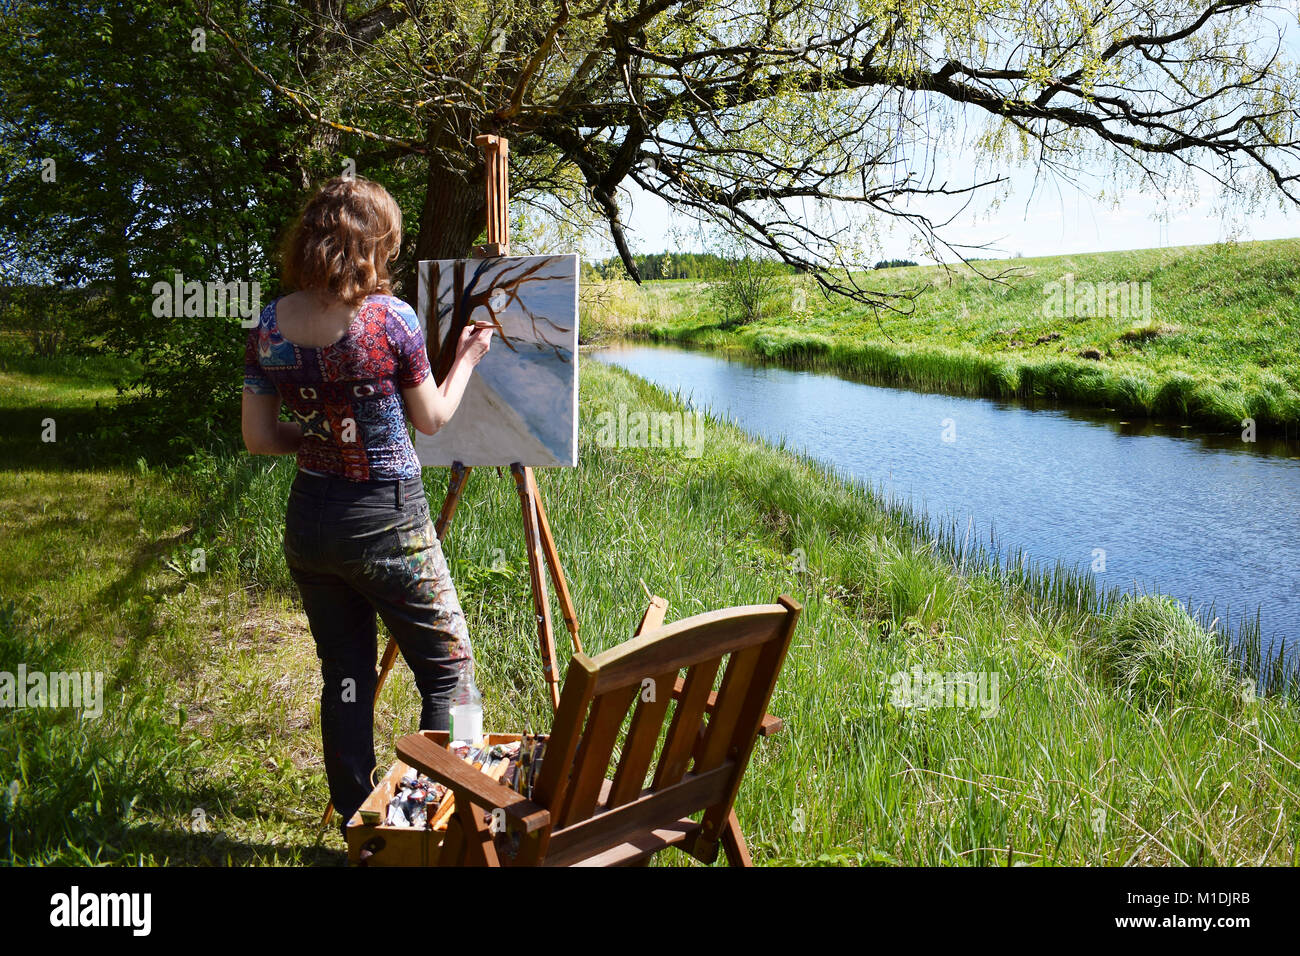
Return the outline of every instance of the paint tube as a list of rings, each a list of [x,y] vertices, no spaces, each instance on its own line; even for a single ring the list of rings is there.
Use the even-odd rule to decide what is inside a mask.
[[[386,822],[389,826],[405,828],[410,828],[410,823],[405,811],[403,798],[400,793],[396,793],[390,802],[387,809]]]

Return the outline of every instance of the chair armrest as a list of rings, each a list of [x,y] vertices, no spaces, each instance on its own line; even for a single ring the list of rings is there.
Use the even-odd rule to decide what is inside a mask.
[[[764,714],[758,733],[760,737],[768,737],[780,732],[783,728],[783,719],[770,714]],[[717,704],[717,692],[711,692],[705,706],[705,714],[711,714]],[[674,699],[679,699],[683,691],[685,680],[679,676],[673,691]]]
[[[403,761],[428,775],[432,779],[452,790],[458,803],[471,803],[491,809],[503,809],[507,815],[515,820],[524,833],[531,833],[550,827],[550,815],[546,809],[489,777],[465,762],[450,751],[418,733],[401,737],[396,744],[397,754]]]

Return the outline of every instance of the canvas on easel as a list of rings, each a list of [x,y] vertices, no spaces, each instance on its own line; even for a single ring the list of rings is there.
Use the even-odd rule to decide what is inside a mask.
[[[577,348],[578,258],[577,254],[433,260],[421,261],[418,266],[418,312],[435,378],[440,384],[450,369],[462,330],[470,323],[490,323],[495,329],[489,352],[476,367],[456,415],[433,436],[416,435],[415,449],[423,467],[480,466],[574,467],[577,463]]]

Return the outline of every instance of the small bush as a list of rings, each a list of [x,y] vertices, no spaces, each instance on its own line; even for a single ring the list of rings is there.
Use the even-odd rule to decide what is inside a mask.
[[[1201,699],[1223,692],[1229,685],[1228,665],[1222,650],[1214,636],[1190,615],[1178,601],[1165,595],[1124,597],[1087,647],[1105,677],[1134,702],[1148,708]]]
[[[781,283],[781,269],[776,262],[747,255],[725,263],[722,277],[710,287],[710,297],[713,305],[724,317],[724,326],[731,327],[749,324],[762,317]]]

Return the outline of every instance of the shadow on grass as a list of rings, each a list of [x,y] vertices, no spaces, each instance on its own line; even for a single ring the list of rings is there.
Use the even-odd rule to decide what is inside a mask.
[[[0,437],[0,471],[80,471],[125,466],[141,456],[144,450],[130,440],[113,419],[111,410],[98,404],[52,407],[0,407],[0,419],[4,422]],[[55,441],[43,441],[49,420],[53,420]]]
[[[133,823],[118,821],[112,828],[114,853],[117,857],[138,855],[178,865],[235,865],[280,864],[328,866],[346,866],[346,852],[336,846],[324,845],[330,831],[337,835],[337,827],[296,826],[283,820],[287,802],[296,798],[283,790],[260,791],[235,779],[209,780],[189,790],[184,784],[189,775],[170,776],[168,780],[148,793],[149,820]],[[231,836],[229,829],[253,826],[260,820],[280,837],[276,840]],[[203,748],[191,753],[186,762],[203,762]]]
[[[177,721],[168,719],[165,695],[145,689],[140,697],[125,698],[115,725],[99,733],[87,728],[71,710],[23,710],[10,725],[0,725],[0,765],[13,761],[18,774],[10,799],[0,802],[0,855],[20,864],[124,864],[138,860],[183,865],[344,865],[344,851],[325,844],[330,832],[313,826],[312,806],[323,796],[293,780],[250,781],[234,757],[242,748],[227,749],[212,740],[184,732]],[[215,764],[226,768],[218,779],[211,779]]]
[[[141,651],[157,633],[157,609],[163,606],[166,598],[184,590],[188,583],[183,577],[169,578],[164,582],[149,586],[148,577],[159,570],[161,559],[181,546],[193,533],[187,528],[167,536],[143,540],[115,574],[60,627],[56,636],[38,625],[39,602],[34,606],[13,601],[13,612],[25,626],[42,633],[43,653],[47,660],[59,660],[94,629],[103,629],[107,616],[122,612],[130,640],[112,678],[112,686],[121,686],[137,673]],[[50,515],[25,528],[22,534],[43,537],[55,529],[75,530],[80,522],[68,515]],[[41,569],[47,586],[55,584],[66,566],[50,563]],[[127,521],[118,531],[123,534],[132,534],[135,524]],[[66,561],[82,560],[82,555],[63,555]]]
[[[219,829],[194,832],[181,828],[169,828],[152,823],[125,828],[116,850],[123,853],[144,855],[176,865],[224,865],[243,866],[259,864],[287,864],[315,866],[346,866],[347,859],[345,850],[322,845],[296,846],[281,843],[251,842],[229,837]]]
[[[161,585],[147,588],[147,576],[158,569],[159,560],[189,537],[191,532],[187,529],[167,537],[148,541],[137,549],[125,571],[104,587],[85,605],[70,634],[80,634],[95,624],[102,615],[102,608],[119,608],[129,605],[131,597],[147,595],[154,600],[147,604],[141,603],[130,627],[130,638],[112,678],[112,686],[125,686],[138,671],[141,653],[157,634],[157,609],[164,606],[166,598],[184,590],[187,582],[182,578],[174,578]]]

